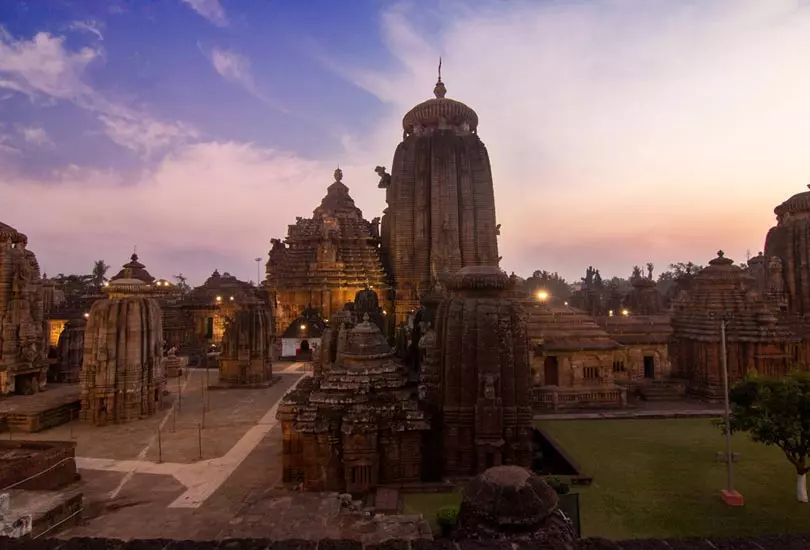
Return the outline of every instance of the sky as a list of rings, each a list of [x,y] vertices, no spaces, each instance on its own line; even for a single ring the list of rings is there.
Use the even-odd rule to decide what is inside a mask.
[[[0,4],[0,220],[29,235],[29,243],[47,274],[88,272],[99,258],[118,269],[135,249],[154,277],[168,278],[180,272],[199,285],[215,268],[254,281],[259,257],[263,274],[270,238],[283,237],[296,216],[311,216],[339,164],[351,193],[367,219],[380,215],[385,199],[373,167],[389,165],[402,136],[401,118],[412,106],[432,96],[439,56],[449,97],[465,102],[479,113],[479,133],[491,155],[503,269],[526,276],[536,269],[554,270],[575,281],[592,264],[605,276],[629,276],[633,265],[653,262],[659,271],[674,261],[708,262],[719,248],[738,262],[761,250],[767,230],[775,223],[772,208],[810,184],[810,2],[804,0],[360,0],[3,0]]]

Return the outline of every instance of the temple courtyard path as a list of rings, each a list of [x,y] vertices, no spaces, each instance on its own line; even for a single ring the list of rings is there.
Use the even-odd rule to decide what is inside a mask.
[[[83,536],[87,537],[208,539],[228,537],[258,536],[274,538],[319,538],[340,536],[339,501],[323,495],[288,491],[281,483],[281,430],[275,418],[278,403],[283,395],[308,374],[303,364],[286,363],[273,368],[281,379],[269,388],[251,389],[207,390],[206,385],[216,383],[216,371],[193,370],[179,381],[170,379],[169,390],[159,413],[151,418],[120,426],[92,427],[75,422],[37,434],[26,434],[25,439],[77,441],[76,455],[84,497],[83,524],[59,533],[59,537]]]

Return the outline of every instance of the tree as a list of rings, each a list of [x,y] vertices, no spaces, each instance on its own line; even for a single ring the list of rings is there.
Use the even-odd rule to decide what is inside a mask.
[[[98,290],[100,290],[108,279],[106,276],[106,274],[110,267],[104,260],[98,260],[94,262],[93,269],[91,275],[93,284],[95,285]]]
[[[60,273],[52,279],[64,293],[66,299],[77,298],[91,294],[95,288],[92,275],[75,275],[77,274],[66,275]]]
[[[181,273],[174,276],[178,288],[184,293],[190,291],[191,289],[190,285],[187,282],[187,278]]]
[[[729,397],[732,406],[730,422],[731,432],[747,432],[753,441],[762,443],[768,446],[774,445],[779,447],[796,470],[797,476],[796,494],[799,502],[808,502],[806,475],[810,468],[807,461],[810,454],[810,374],[803,372],[795,372],[780,378],[767,377],[754,374],[747,377],[731,389]]]
[[[545,270],[535,270],[531,277],[527,278],[524,284],[524,288],[533,294],[539,290],[545,290],[554,298],[565,301],[569,298],[571,293],[569,285],[563,277],[556,272],[552,273]]]

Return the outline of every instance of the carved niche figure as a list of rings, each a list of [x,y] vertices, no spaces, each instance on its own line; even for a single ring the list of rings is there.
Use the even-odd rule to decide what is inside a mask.
[[[386,172],[386,168],[382,166],[377,166],[374,170],[380,178],[380,180],[378,184],[378,188],[386,189],[390,186],[391,182],[391,175]]]
[[[771,291],[778,293],[784,292],[784,284],[782,260],[777,256],[770,256],[768,264],[768,270],[769,286]]]
[[[371,233],[372,237],[379,238],[380,236],[380,223],[381,217],[374,217],[371,221]]]
[[[486,375],[484,382],[484,399],[494,400],[496,397],[495,385],[495,381],[494,376],[490,375]]]

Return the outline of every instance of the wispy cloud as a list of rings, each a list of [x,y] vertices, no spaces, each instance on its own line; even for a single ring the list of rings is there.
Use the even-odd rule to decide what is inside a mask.
[[[16,39],[0,28],[0,88],[24,94],[34,101],[69,101],[81,108],[96,114],[112,140],[120,145],[147,155],[161,147],[196,137],[196,131],[184,125],[159,121],[145,113],[110,99],[93,89],[86,81],[86,71],[92,63],[103,58],[103,49],[86,47],[76,51],[70,51],[65,47],[64,38],[45,33],[38,33],[30,40]]]
[[[44,147],[51,147],[55,144],[53,142],[44,129],[40,127],[23,126],[18,128],[19,133],[21,134],[25,142],[29,144]]]
[[[250,94],[268,105],[282,112],[289,112],[285,108],[276,101],[258,89],[252,72],[250,60],[246,57],[236,52],[217,48],[213,48],[210,53],[210,59],[213,67],[220,76],[233,83],[240,86]]]
[[[69,28],[76,31],[85,32],[95,35],[100,40],[104,40],[104,37],[102,33],[103,26],[103,22],[94,20],[86,20],[84,21],[78,20],[70,23]]]
[[[197,13],[215,25],[222,27],[229,25],[227,15],[219,0],[181,0],[186,4],[192,8]]]

